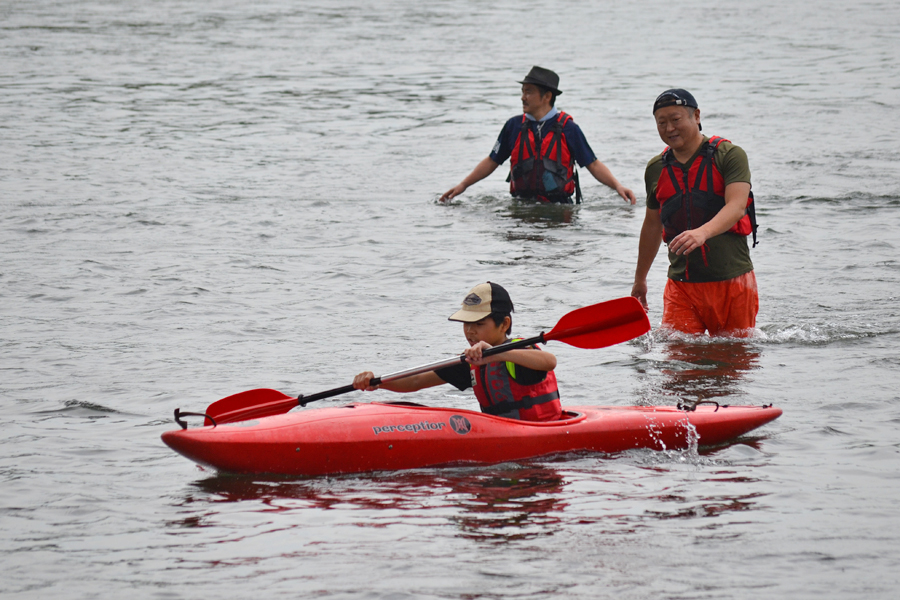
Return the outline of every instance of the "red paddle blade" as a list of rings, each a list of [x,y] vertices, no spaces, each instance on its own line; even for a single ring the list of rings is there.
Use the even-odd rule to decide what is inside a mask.
[[[282,414],[287,412],[297,405],[297,399],[274,389],[255,389],[232,395],[212,403],[206,409],[206,415],[213,418],[219,424]],[[212,423],[207,419],[204,424],[211,425]]]
[[[575,347],[589,349],[600,348],[628,341],[649,331],[650,325],[647,315],[639,301],[635,298],[629,296],[592,305],[575,310],[565,315],[550,332],[543,335],[546,341],[554,340],[564,342]]]

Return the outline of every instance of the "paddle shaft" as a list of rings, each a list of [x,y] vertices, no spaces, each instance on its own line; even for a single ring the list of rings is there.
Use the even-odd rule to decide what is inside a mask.
[[[392,373],[371,379],[369,384],[374,386],[406,378],[412,376],[454,366],[466,362],[465,356],[461,355],[454,358],[447,359]],[[484,357],[496,355],[507,351],[531,346],[537,343],[545,343],[544,333],[531,338],[508,342],[482,351]],[[299,405],[304,406],[310,402],[328,398],[354,391],[356,389],[352,384],[306,396],[300,395],[297,399]]]

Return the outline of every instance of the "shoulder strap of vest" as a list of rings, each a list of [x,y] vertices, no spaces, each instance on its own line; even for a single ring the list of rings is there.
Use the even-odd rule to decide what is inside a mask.
[[[671,182],[675,191],[679,193],[683,191],[680,184],[679,180],[675,173],[671,162],[665,163],[665,168],[669,176]]]
[[[557,135],[557,139],[560,140],[562,131],[564,126],[569,119],[570,121],[572,117],[561,111],[560,110],[554,122],[550,127],[549,130],[553,132]]]
[[[671,161],[672,152],[668,145],[663,151],[660,156],[662,161],[664,165]]]
[[[528,147],[528,153],[532,156],[534,155],[534,151],[529,146],[529,132],[530,130],[527,118],[525,114],[523,114],[520,132],[518,141],[519,153],[517,160],[520,162],[524,161],[529,156],[526,156],[526,147]]]
[[[661,161],[664,168],[667,172],[674,188],[677,192],[681,192],[681,186],[677,177],[674,172],[673,165],[676,162],[670,147],[668,145],[661,154]]]
[[[581,204],[583,199],[582,190],[581,192],[578,170],[573,168],[573,177],[575,185],[576,197],[575,204]]]
[[[702,160],[698,168],[693,189],[698,191],[705,174],[707,182],[707,190],[711,192],[713,189],[713,180],[714,158],[716,150],[719,144],[723,139],[717,136],[713,136],[708,140],[704,142],[698,156]]]
[[[548,156],[553,152],[553,148],[555,148],[556,158],[556,163],[561,169],[564,168],[562,159],[563,139],[562,133],[564,120],[572,118],[563,112],[560,112],[557,117],[551,128],[554,135],[551,148],[548,148]],[[543,152],[543,149],[539,150],[539,154]]]
[[[564,126],[574,119],[571,116],[563,111],[560,111],[558,115],[556,125],[554,129],[558,134],[557,143],[557,160],[558,164],[562,165],[562,137],[561,133]],[[577,168],[573,168],[573,179],[575,186],[575,204],[581,204],[583,198]]]

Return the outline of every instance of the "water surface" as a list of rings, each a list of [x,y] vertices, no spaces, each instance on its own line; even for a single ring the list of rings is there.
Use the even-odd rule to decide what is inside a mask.
[[[0,6],[0,524],[3,598],[195,597],[452,598],[893,598],[898,584],[898,457],[900,177],[899,7],[893,3],[689,3],[385,2],[123,2],[34,0]],[[643,208],[628,206],[582,171],[584,205],[546,208],[510,201],[500,170],[446,207],[435,200],[488,153],[504,120],[520,111],[517,81],[536,63],[561,74],[559,106],[579,122],[595,152],[626,185],[641,191],[643,166],[661,147],[650,113],[653,98],[668,86],[689,88],[700,101],[705,133],[722,135],[748,150],[762,238],[752,254],[760,286],[759,332],[750,340],[669,339],[658,334],[594,352],[551,343],[566,404],[655,405],[695,399],[781,406],[784,417],[731,445],[713,449],[558,457],[518,464],[304,479],[227,476],[199,469],[160,443],[174,409],[197,410],[231,393],[264,386],[299,395],[343,385],[364,368],[383,373],[450,356],[465,342],[449,315],[472,285],[489,279],[506,285],[516,303],[515,334],[548,331],[568,310],[630,293]],[[473,409],[472,396],[440,387],[417,395],[419,402]],[[651,323],[659,324],[666,258],[661,254],[650,275]],[[322,401],[321,406],[387,397],[377,393]]]

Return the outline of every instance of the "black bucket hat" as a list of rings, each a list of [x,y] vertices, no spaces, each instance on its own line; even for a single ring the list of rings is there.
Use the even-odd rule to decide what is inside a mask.
[[[521,84],[532,84],[541,86],[549,89],[559,96],[563,92],[558,89],[559,81],[559,76],[553,71],[534,65],[524,80],[517,82]]]

